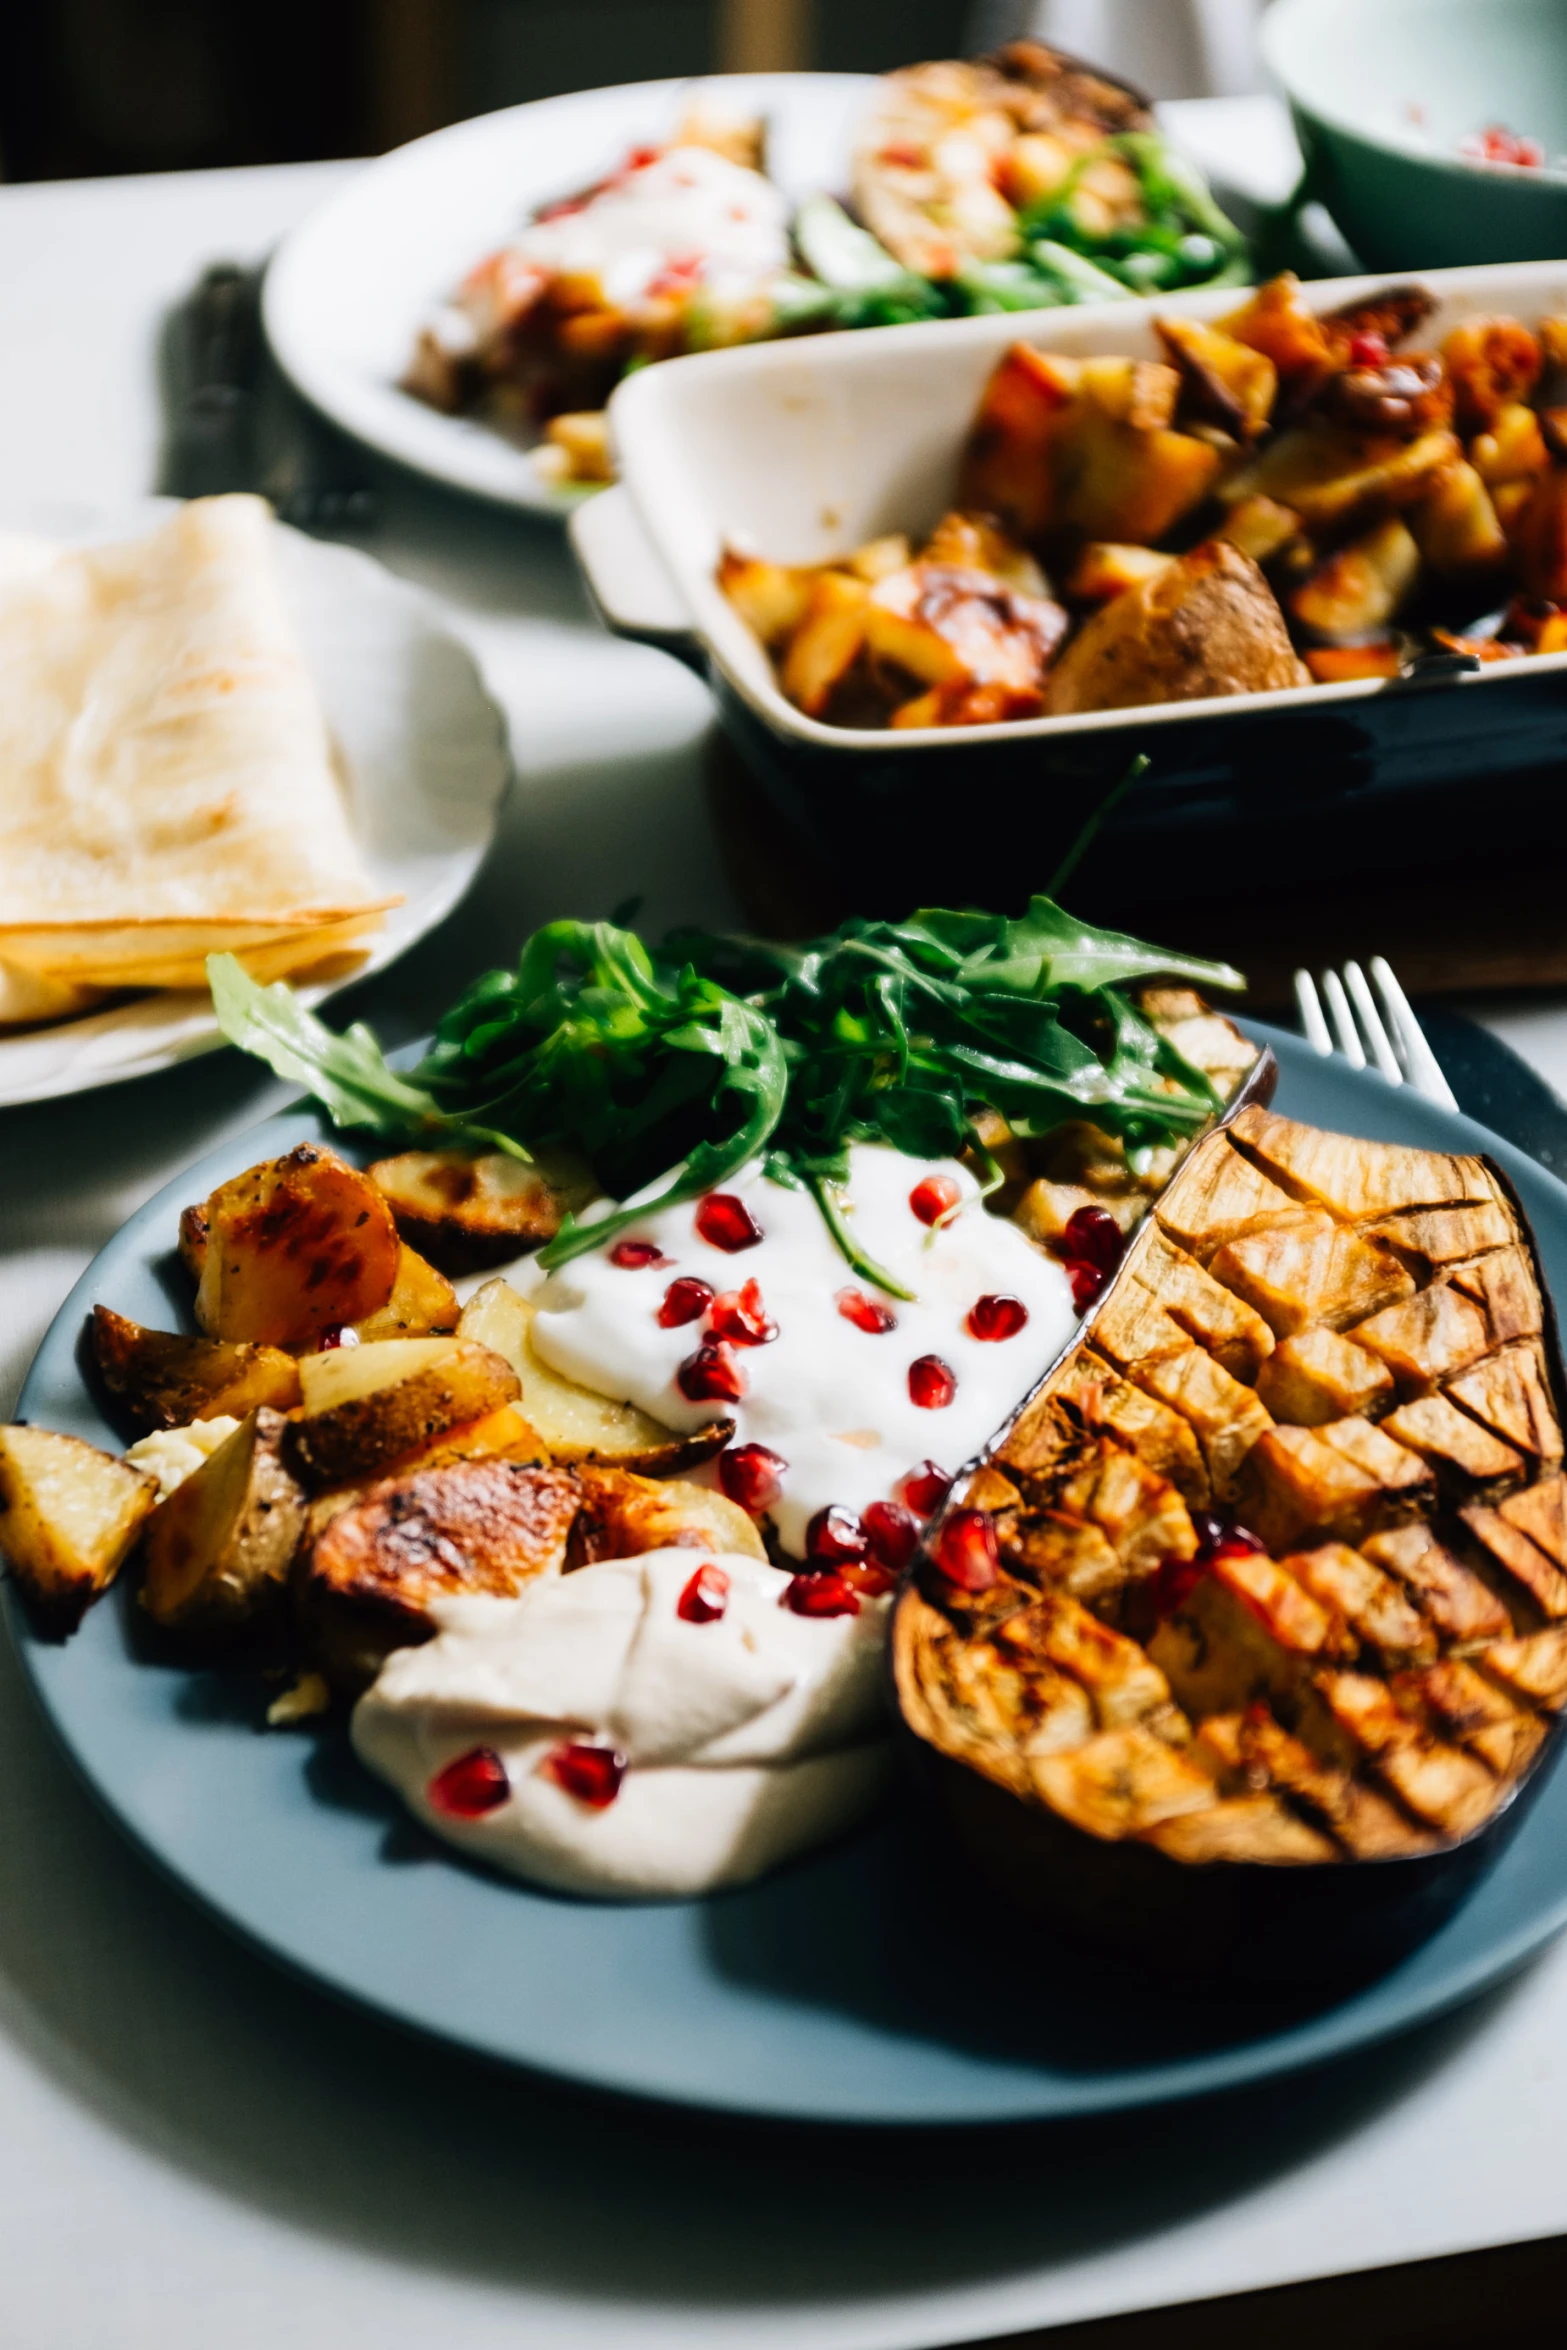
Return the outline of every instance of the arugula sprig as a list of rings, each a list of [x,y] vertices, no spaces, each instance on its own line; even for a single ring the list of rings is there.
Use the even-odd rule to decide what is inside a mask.
[[[514,968],[483,974],[440,1021],[430,1053],[407,1075],[392,1069],[363,1025],[336,1037],[280,984],[259,987],[230,956],[209,961],[218,1020],[231,1040],[310,1089],[338,1126],[506,1150],[517,1156],[564,1143],[584,1152],[611,1197],[638,1203],[566,1223],[539,1260],[550,1269],[609,1239],[650,1212],[720,1186],[757,1157],[773,1179],[810,1189],[849,1264],[887,1291],[908,1294],[857,1246],[842,1196],[853,1141],[883,1141],[920,1158],[968,1151],[999,1180],[985,1144],[985,1113],[1000,1113],[1019,1137],[1044,1136],[1069,1118],[1089,1116],[1138,1155],[1194,1134],[1216,1107],[1212,1086],[1171,1049],[1126,991],[1156,973],[1226,988],[1244,985],[1231,967],[1181,956],[1080,922],[1041,896],[1020,919],[932,908],[895,923],[856,921],[801,947],[686,930],[652,951],[634,932],[609,923],[553,922],[531,935]]]

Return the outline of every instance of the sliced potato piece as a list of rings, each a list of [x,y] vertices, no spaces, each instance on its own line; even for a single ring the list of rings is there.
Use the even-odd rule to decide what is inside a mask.
[[[864,640],[869,652],[932,685],[996,684],[1017,691],[1037,690],[1069,624],[1064,609],[1044,597],[1019,594],[985,571],[956,568],[922,560],[880,580],[872,591],[864,615]]]
[[[960,503],[967,508],[996,515],[1007,530],[1024,541],[1034,541],[1054,518],[1057,498],[1054,447],[1076,399],[1082,362],[1015,343],[996,366],[987,384],[971,433],[961,473]]]
[[[150,1330],[101,1305],[94,1307],[90,1326],[94,1360],[103,1384],[134,1435],[183,1426],[193,1420],[230,1416],[240,1418],[262,1404],[284,1412],[300,1401],[297,1361],[277,1347]]]
[[[810,597],[814,574],[808,567],[788,567],[741,554],[727,547],[721,557],[717,574],[719,586],[753,632],[768,648],[786,641],[803,619]]]
[[[0,1550],[9,1559],[21,1590],[46,1625],[63,1633],[74,1628],[89,1605],[109,1587],[157,1500],[156,1479],[75,1436],[25,1425],[0,1426]]]
[[[436,1630],[430,1604],[445,1598],[473,1595],[512,1597],[540,1575],[560,1572],[582,1497],[574,1471],[502,1460],[471,1459],[376,1483],[362,1499],[335,1516],[312,1545],[298,1585],[300,1624],[308,1652],[336,1687],[364,1687],[392,1649],[429,1639]]]
[[[1173,318],[1155,320],[1155,328],[1180,373],[1182,413],[1216,426],[1240,440],[1253,440],[1267,427],[1278,385],[1278,371],[1269,355],[1219,329],[1193,320]]]
[[[405,1243],[401,1246],[393,1292],[384,1305],[352,1327],[361,1342],[408,1336],[454,1333],[460,1310],[456,1294],[445,1276]]]
[[[1217,486],[1217,494],[1230,505],[1260,494],[1294,510],[1306,531],[1346,530],[1414,502],[1440,470],[1463,459],[1462,445],[1451,432],[1439,428],[1408,441],[1350,433],[1338,428],[1312,424],[1287,429],[1238,472]]]
[[[661,1482],[615,1468],[584,1465],[578,1473],[584,1503],[572,1535],[571,1564],[576,1567],[604,1559],[621,1558],[664,1547],[690,1547],[732,1552],[765,1560],[767,1553],[754,1521],[748,1513],[716,1490],[684,1481]]]
[[[872,590],[865,582],[840,571],[824,571],[816,577],[804,617],[789,643],[780,671],[784,694],[809,716],[821,716],[835,689],[848,674],[864,647],[867,608]]]
[[[1295,687],[1310,681],[1289,639],[1282,612],[1255,562],[1223,540],[1210,540],[1114,598],[1091,617],[1058,660],[1049,686],[1048,705],[1052,715]]]
[[[444,1273],[464,1273],[503,1263],[555,1236],[566,1214],[579,1212],[597,1195],[599,1188],[586,1162],[565,1151],[541,1154],[527,1163],[500,1152],[408,1151],[373,1163],[367,1172],[390,1203],[402,1240]]]
[[[1487,485],[1472,463],[1457,462],[1436,473],[1424,498],[1410,509],[1410,524],[1422,558],[1439,576],[1461,580],[1494,571],[1507,561],[1507,542]]]
[[[607,1463],[652,1475],[670,1475],[696,1466],[721,1450],[735,1432],[732,1420],[717,1420],[687,1436],[670,1428],[630,1404],[599,1395],[554,1371],[533,1348],[531,1337],[535,1306],[502,1280],[494,1280],[478,1291],[463,1312],[458,1335],[489,1347],[511,1364],[521,1378],[523,1410],[556,1461]]]
[[[281,1447],[289,1424],[281,1413],[264,1406],[248,1414],[238,1429],[153,1512],[147,1524],[141,1605],[163,1628],[215,1645],[227,1643],[263,1624],[279,1604],[306,1524],[305,1495],[283,1461]]]
[[[1173,556],[1141,545],[1097,541],[1085,546],[1066,582],[1065,592],[1076,601],[1102,603],[1130,588],[1138,587],[1155,577],[1177,559]]]
[[[522,1383],[506,1359],[470,1338],[384,1340],[303,1359],[300,1366],[304,1413],[292,1425],[289,1447],[291,1465],[311,1490],[377,1474],[405,1454],[516,1399]]]
[[[1421,553],[1414,537],[1401,519],[1394,514],[1332,555],[1287,598],[1298,621],[1325,635],[1351,634],[1382,627],[1391,620],[1412,591],[1420,575]]]
[[[257,1165],[217,1189],[205,1205],[209,1233],[196,1304],[197,1321],[211,1337],[268,1344],[300,1352],[315,1348],[328,1331],[357,1323],[388,1303],[398,1274],[400,1245],[390,1207],[369,1177],[320,1145],[303,1143],[279,1159]]]

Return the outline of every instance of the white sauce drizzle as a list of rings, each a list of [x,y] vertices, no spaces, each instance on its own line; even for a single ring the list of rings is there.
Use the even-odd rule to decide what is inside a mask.
[[[714,294],[738,294],[789,263],[789,206],[783,194],[760,174],[702,147],[675,147],[628,171],[581,207],[529,225],[515,238],[511,250],[549,275],[596,279],[606,302],[620,307],[642,300],[670,268],[701,263],[691,276]]]

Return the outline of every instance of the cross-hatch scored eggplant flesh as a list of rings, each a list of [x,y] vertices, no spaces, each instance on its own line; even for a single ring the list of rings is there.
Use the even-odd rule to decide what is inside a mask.
[[[1527,1230],[1512,1196],[1487,1162],[1327,1134],[1252,1106],[1197,1146],[1132,1244],[1123,1268],[1070,1353],[969,1482],[963,1505],[989,1513],[1000,1563],[993,1579],[945,1550],[943,1529],[898,1611],[894,1661],[905,1722],[930,1747],[1094,1839],[1143,1841],[1180,1862],[1323,1863],[1430,1851],[1473,1835],[1517,1790],[1567,1701],[1567,1478],[1562,1474],[1561,1375]]]

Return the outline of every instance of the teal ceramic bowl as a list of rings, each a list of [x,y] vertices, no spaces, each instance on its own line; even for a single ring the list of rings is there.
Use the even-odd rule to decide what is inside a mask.
[[[1289,100],[1306,161],[1306,193],[1323,201],[1366,268],[1400,269],[1561,257],[1567,253],[1567,10],[1562,0],[1274,0],[1261,29],[1265,58]],[[1460,141],[1495,124],[1528,136],[1545,150],[1546,168],[1478,163],[1459,154]]]

